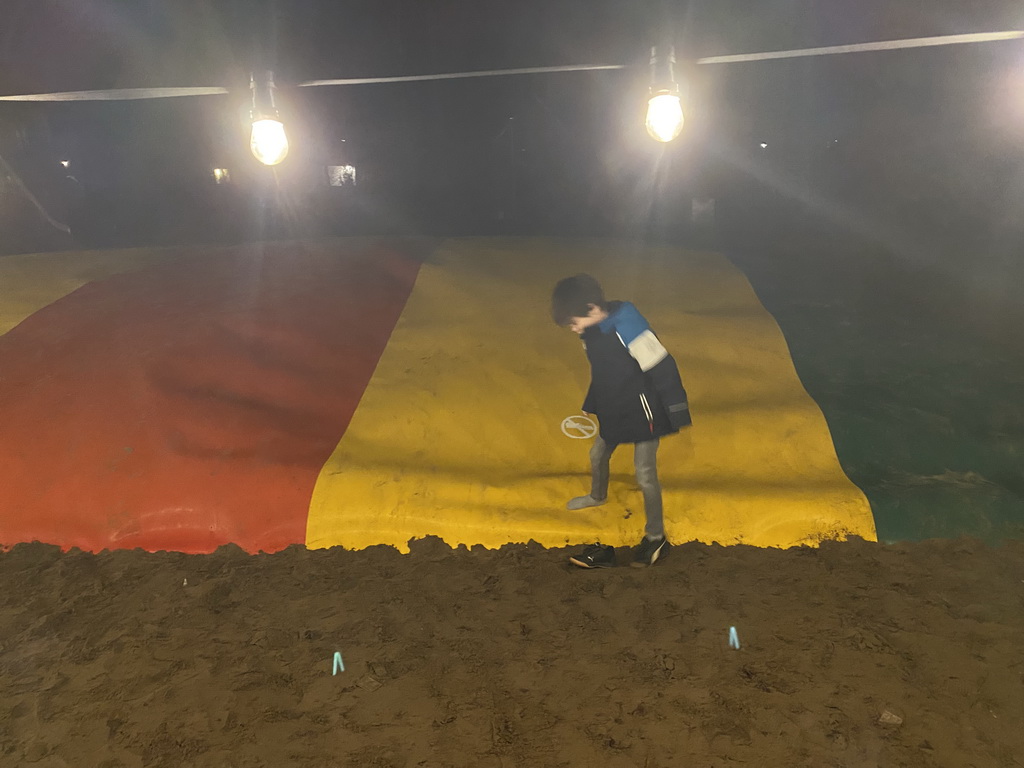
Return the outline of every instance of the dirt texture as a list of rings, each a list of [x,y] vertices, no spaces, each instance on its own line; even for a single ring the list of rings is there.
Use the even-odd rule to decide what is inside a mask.
[[[857,540],[783,551],[687,544],[652,568],[585,571],[568,566],[565,551],[529,546],[453,551],[434,538],[414,543],[410,556],[382,546],[360,551],[292,549],[253,557],[232,546],[208,555],[122,551],[92,555],[32,543],[0,554],[0,762],[3,766],[123,768],[336,768],[632,766],[1006,767],[1024,764],[1024,543],[992,548],[969,540],[885,546]],[[741,649],[729,648],[729,627],[736,626]],[[345,666],[334,675],[336,652]]]

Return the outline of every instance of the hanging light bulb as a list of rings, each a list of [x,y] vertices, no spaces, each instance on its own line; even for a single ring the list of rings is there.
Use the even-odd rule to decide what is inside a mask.
[[[251,125],[250,148],[255,158],[264,165],[273,166],[283,161],[288,154],[289,145],[286,133],[274,100],[274,90],[273,73],[268,71],[259,82],[254,74],[251,78],[252,104],[250,113]]]
[[[676,138],[681,132],[684,122],[679,86],[675,79],[674,71],[675,59],[673,46],[666,46],[662,49],[652,47],[651,68],[652,81],[646,119],[646,126],[648,134],[657,141],[667,143]]]
[[[667,143],[676,138],[682,130],[684,119],[680,98],[677,94],[661,92],[651,96],[649,101],[646,122],[646,127],[650,136],[658,141]]]
[[[254,121],[252,125],[250,147],[253,154],[264,165],[273,166],[284,160],[288,153],[289,146],[283,123],[278,120],[265,118]]]

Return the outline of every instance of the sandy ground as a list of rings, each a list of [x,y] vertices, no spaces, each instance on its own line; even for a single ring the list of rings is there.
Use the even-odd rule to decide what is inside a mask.
[[[6,766],[283,768],[287,767],[536,766],[938,766],[987,768],[1024,765],[1024,543],[992,548],[970,541],[888,546],[858,541],[785,551],[684,545],[652,569],[578,570],[567,565],[565,552],[528,546],[453,551],[436,540],[425,540],[405,556],[382,546],[359,552],[292,548],[275,555],[248,556],[232,546],[207,556],[127,551],[91,555],[35,544],[0,553],[0,764]],[[742,648],[728,648],[728,627],[736,626]],[[331,674],[335,652],[341,652],[345,670]]]

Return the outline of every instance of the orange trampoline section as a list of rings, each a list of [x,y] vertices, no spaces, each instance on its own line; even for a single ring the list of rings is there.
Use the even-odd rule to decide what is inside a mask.
[[[305,540],[309,501],[318,474],[343,434],[415,282],[419,267],[418,247],[410,242],[351,241],[319,244],[284,243],[181,253],[163,261],[141,253],[142,265],[132,268],[131,257],[113,258],[101,280],[67,276],[71,255],[53,255],[50,284],[45,284],[47,256],[35,256],[21,275],[20,294],[31,296],[23,312],[9,319],[0,340],[0,489],[0,545],[35,540],[88,550],[137,547],[203,553],[230,542],[250,551],[274,551]]]

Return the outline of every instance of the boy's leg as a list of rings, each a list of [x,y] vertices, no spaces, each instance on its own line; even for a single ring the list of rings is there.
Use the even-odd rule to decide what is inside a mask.
[[[644,567],[653,565],[668,552],[669,544],[665,537],[663,523],[662,496],[657,474],[656,458],[659,441],[656,439],[635,444],[634,451],[634,459],[637,481],[643,493],[646,517],[645,536],[633,551],[632,566],[637,567]]]
[[[591,448],[590,455],[592,474],[592,480],[591,497],[602,502],[607,499],[610,474],[610,459],[616,447],[615,445],[606,443],[601,436],[597,435]]]
[[[590,494],[572,499],[567,503],[567,509],[573,510],[600,505],[606,501],[608,492],[610,458],[615,449],[616,445],[610,445],[597,435],[591,448],[590,455],[592,478],[592,485]]]
[[[645,538],[649,540],[659,540],[664,538],[662,493],[657,473],[657,452],[659,445],[659,439],[648,440],[634,445],[634,461],[637,481],[643,493],[646,517]]]

